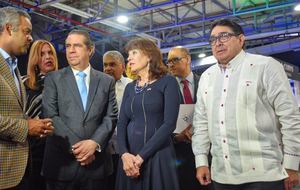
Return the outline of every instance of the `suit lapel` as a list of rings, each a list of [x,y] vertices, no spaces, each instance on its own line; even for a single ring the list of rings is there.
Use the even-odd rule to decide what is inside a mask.
[[[196,103],[197,99],[197,95],[198,85],[200,77],[200,76],[194,73],[193,74],[194,78],[193,76],[194,80],[194,103]]]
[[[93,68],[91,68],[90,73],[90,80],[88,96],[87,102],[86,109],[84,117],[85,119],[91,106],[97,90],[98,84],[100,80],[100,78],[97,74]]]
[[[66,69],[66,79],[67,85],[66,85],[71,91],[73,95],[75,100],[82,111],[83,113],[84,111],[84,110],[81,99],[79,91],[77,86],[76,79],[72,70],[70,66],[67,68]]]
[[[0,55],[0,73],[6,81],[9,87],[10,87],[14,94],[17,98],[19,103],[23,110],[24,106],[24,105],[21,99],[23,99],[20,97],[24,94],[26,95],[25,91],[23,94],[22,89],[22,82],[20,82],[20,76],[19,79],[19,83],[21,87],[21,96],[20,96],[18,92],[18,88],[17,88],[15,83],[14,78],[11,73],[10,69],[7,62],[6,61],[3,57],[4,56]],[[19,73],[16,75],[20,75]],[[24,98],[26,99],[26,97]]]
[[[16,72],[20,86],[21,100],[23,104],[23,110],[25,114],[26,110],[26,106],[25,106],[27,101],[26,92],[25,86],[24,85],[21,79],[21,76],[19,70],[20,69],[16,69]]]

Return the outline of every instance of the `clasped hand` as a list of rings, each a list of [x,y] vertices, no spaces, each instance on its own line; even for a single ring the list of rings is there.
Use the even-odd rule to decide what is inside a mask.
[[[98,145],[97,144],[94,140],[87,139],[89,140],[85,140],[77,142],[77,143],[72,146],[72,151],[78,162],[80,162],[80,165],[83,166],[87,165],[91,163],[95,160],[95,156],[94,154]]]
[[[30,136],[34,136],[42,138],[52,134],[54,132],[54,128],[52,122],[52,120],[48,118],[44,119],[28,119],[28,135]]]
[[[140,174],[140,168],[144,160],[139,156],[141,155],[136,155],[136,156],[132,154],[128,153],[124,153],[121,157],[123,164],[123,169],[128,177],[132,177],[135,178],[139,176]]]

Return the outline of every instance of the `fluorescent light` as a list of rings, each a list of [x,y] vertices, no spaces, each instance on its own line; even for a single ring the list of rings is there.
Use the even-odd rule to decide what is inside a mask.
[[[202,58],[206,57],[206,54],[205,53],[201,53],[197,56],[200,58]]]
[[[299,4],[295,6],[294,10],[296,11],[300,11],[300,4]]]
[[[122,16],[118,16],[117,19],[118,22],[124,24],[128,22],[128,17],[126,16],[120,15]]]

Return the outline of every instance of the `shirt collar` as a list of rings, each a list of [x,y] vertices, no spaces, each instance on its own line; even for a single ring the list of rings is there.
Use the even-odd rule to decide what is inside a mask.
[[[219,69],[227,69],[231,68],[234,69],[240,64],[243,62],[244,58],[246,55],[245,51],[243,50],[242,50],[230,61],[229,62],[227,65],[223,65],[219,64],[217,65],[221,68]]]
[[[122,74],[121,77],[118,81],[117,79],[117,83],[120,83],[125,84],[125,78]]]
[[[193,84],[194,81],[193,72],[190,72],[188,76],[185,78],[181,78],[177,77],[177,79],[179,83],[184,80],[189,80],[187,81],[191,84]]]
[[[10,68],[16,69],[17,67],[17,59],[16,57],[12,58],[6,51],[1,48],[0,49],[0,53],[7,62],[9,64]]]
[[[90,63],[87,68],[82,71],[83,72],[88,76],[89,76],[91,68]],[[77,73],[81,72],[80,71],[75,69],[71,67],[72,70],[75,77],[76,77]]]

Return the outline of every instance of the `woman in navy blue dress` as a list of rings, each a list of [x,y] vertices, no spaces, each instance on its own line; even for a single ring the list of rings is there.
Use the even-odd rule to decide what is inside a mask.
[[[150,40],[141,38],[137,38],[129,42],[126,46],[126,51],[129,53],[128,62],[133,72],[137,74],[138,79],[127,85],[123,97],[117,129],[118,145],[121,157],[117,175],[116,190],[178,190],[179,188],[176,170],[175,159],[175,154],[171,138],[171,135],[175,128],[179,109],[179,94],[178,85],[175,78],[167,74],[167,69],[163,63],[161,53],[157,46]]]

